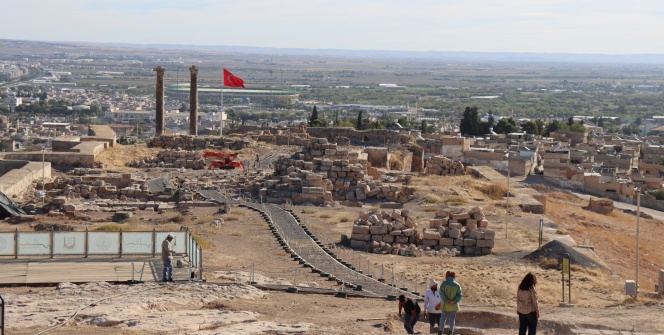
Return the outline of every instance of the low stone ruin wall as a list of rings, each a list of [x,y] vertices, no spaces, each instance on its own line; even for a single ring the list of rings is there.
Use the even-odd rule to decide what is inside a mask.
[[[448,210],[443,210],[436,212],[436,217],[429,222],[429,227],[418,231],[416,223],[408,210],[394,210],[390,213],[384,211],[376,212],[362,213],[354,223],[350,241],[351,247],[375,253],[386,253],[398,255],[415,255],[419,250],[424,252],[431,251],[442,252],[453,255],[463,254],[468,255],[486,255],[491,253],[494,247],[495,232],[487,228],[489,224],[480,208],[476,207],[469,211],[459,211],[455,213]]]
[[[288,158],[279,159],[274,163],[276,179],[265,181],[266,188],[262,189],[260,194],[267,202],[280,203],[290,201],[295,204],[310,203],[316,205],[333,205],[332,201],[338,201],[350,206],[361,205],[361,202],[369,198],[386,199],[390,201],[405,202],[412,197],[414,189],[400,185],[384,183],[380,180],[375,180],[367,173],[368,166],[365,154],[361,154],[357,151],[341,148],[323,138],[312,140],[311,144],[305,148],[305,151]]]
[[[127,166],[138,168],[153,168],[157,167],[162,168],[184,168],[196,170],[205,169],[206,167],[206,163],[202,153],[198,151],[178,150],[167,149],[159,152],[156,157],[150,157],[130,162]]]
[[[460,162],[449,159],[443,156],[436,155],[429,158],[426,162],[426,166],[425,173],[431,175],[441,175],[445,176],[450,175],[466,175],[464,164]]]
[[[203,136],[181,135],[161,135],[163,136],[153,137],[148,144],[149,147],[159,147],[169,149],[200,150],[210,148],[228,148],[232,150],[240,150],[251,146],[251,141],[233,138],[225,138],[217,136]]]

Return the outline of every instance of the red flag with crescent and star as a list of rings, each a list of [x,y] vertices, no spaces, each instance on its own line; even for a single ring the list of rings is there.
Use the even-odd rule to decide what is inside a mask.
[[[235,76],[229,71],[227,69],[223,68],[224,82],[224,86],[231,87],[239,87],[243,88],[245,87],[243,79],[240,78]]]

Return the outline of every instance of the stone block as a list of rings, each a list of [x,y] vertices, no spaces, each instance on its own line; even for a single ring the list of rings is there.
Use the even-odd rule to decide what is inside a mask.
[[[67,202],[67,198],[63,196],[57,196],[52,199],[51,202],[53,205],[60,206],[65,205]]]
[[[400,235],[402,236],[396,236],[395,238],[395,242],[398,243],[405,244],[403,243],[408,243],[409,239],[407,236]]]
[[[370,215],[367,221],[372,224],[378,224],[381,220],[378,215],[377,215],[373,214],[375,215]]]
[[[355,234],[370,234],[370,226],[360,226],[354,225],[352,229],[352,233]]]
[[[460,236],[461,238],[461,233],[460,229],[456,228],[451,228],[448,233],[449,237],[451,238],[458,239]]]
[[[350,247],[356,249],[365,249],[367,246],[367,242],[365,241],[355,240],[351,240],[350,243]]]
[[[463,246],[466,247],[472,247],[476,246],[477,242],[477,240],[468,238],[463,240]]]
[[[437,211],[436,213],[436,217],[439,218],[449,218],[450,212],[448,211],[445,210],[441,211]]]
[[[484,239],[487,240],[494,240],[495,238],[495,231],[489,230],[485,230],[484,233]]]
[[[382,242],[382,239],[383,235],[371,235],[371,240],[374,241],[378,242]]]
[[[382,241],[388,243],[393,243],[395,238],[394,236],[387,234],[388,235],[383,235],[383,237]]]
[[[442,226],[442,220],[440,219],[431,219],[430,222],[430,228],[438,228]]]
[[[467,213],[456,213],[458,214],[453,214],[452,218],[458,221],[463,220],[469,219],[470,217],[471,216]]]
[[[659,273],[658,292],[660,295],[664,295],[664,269],[660,269]]]
[[[439,239],[426,239],[426,238],[422,240],[422,245],[424,245],[430,247],[434,247],[439,245]]]
[[[429,229],[425,229],[423,232],[423,239],[429,239],[433,240],[433,239],[437,240],[441,237],[438,230]]]
[[[454,239],[445,237],[439,240],[439,245],[449,247],[454,245]]]
[[[407,237],[414,236],[416,234],[416,230],[414,229],[405,229],[401,231],[404,236],[409,236]]]
[[[388,233],[388,226],[384,225],[378,225],[374,226],[371,226],[370,231],[372,235],[383,235]]]
[[[391,232],[390,230],[390,235],[394,236],[398,236],[402,235],[402,230],[392,230]]]
[[[449,224],[449,228],[452,229],[461,229],[462,225],[461,223],[457,222],[450,222]]]
[[[477,247],[484,248],[493,248],[495,244],[494,240],[480,239],[478,239],[476,245]]]
[[[488,220],[484,219],[479,221],[478,222],[478,227],[483,228],[487,227],[489,224]]]
[[[454,239],[454,246],[463,246],[464,244],[464,239],[462,238],[456,238],[458,239]]]
[[[418,241],[418,236],[416,235],[411,235],[413,236],[409,236],[409,238],[407,239],[409,239],[408,243],[417,243]]]

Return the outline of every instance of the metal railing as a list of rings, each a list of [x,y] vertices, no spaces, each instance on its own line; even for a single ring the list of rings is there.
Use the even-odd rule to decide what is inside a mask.
[[[5,333],[5,321],[4,323],[5,317],[4,318],[5,313],[5,302],[4,298],[0,295],[0,335],[4,335]]]
[[[161,253],[160,242],[166,239],[168,234],[173,234],[173,250],[180,255],[187,256],[191,266],[198,270],[198,278],[202,279],[203,259],[202,250],[195,238],[188,230],[175,232],[145,231],[89,232],[86,227],[86,231],[78,232],[49,231],[45,232],[21,232],[17,229],[13,232],[0,232],[0,256],[6,256],[15,258],[24,257],[36,257],[45,256],[51,258],[58,256],[78,256],[86,258],[94,255],[116,257],[121,258],[125,256],[149,256],[154,257]]]

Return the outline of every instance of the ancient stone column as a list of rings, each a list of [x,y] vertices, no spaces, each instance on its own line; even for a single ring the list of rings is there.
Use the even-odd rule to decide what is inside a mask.
[[[197,77],[198,73],[198,69],[194,64],[190,68],[191,77],[190,82],[190,128],[189,135],[197,135],[197,131],[198,127],[197,125],[198,107],[198,81]]]
[[[165,127],[164,122],[164,77],[165,69],[160,66],[152,70],[157,72],[156,91],[156,135],[159,136],[163,135]]]

